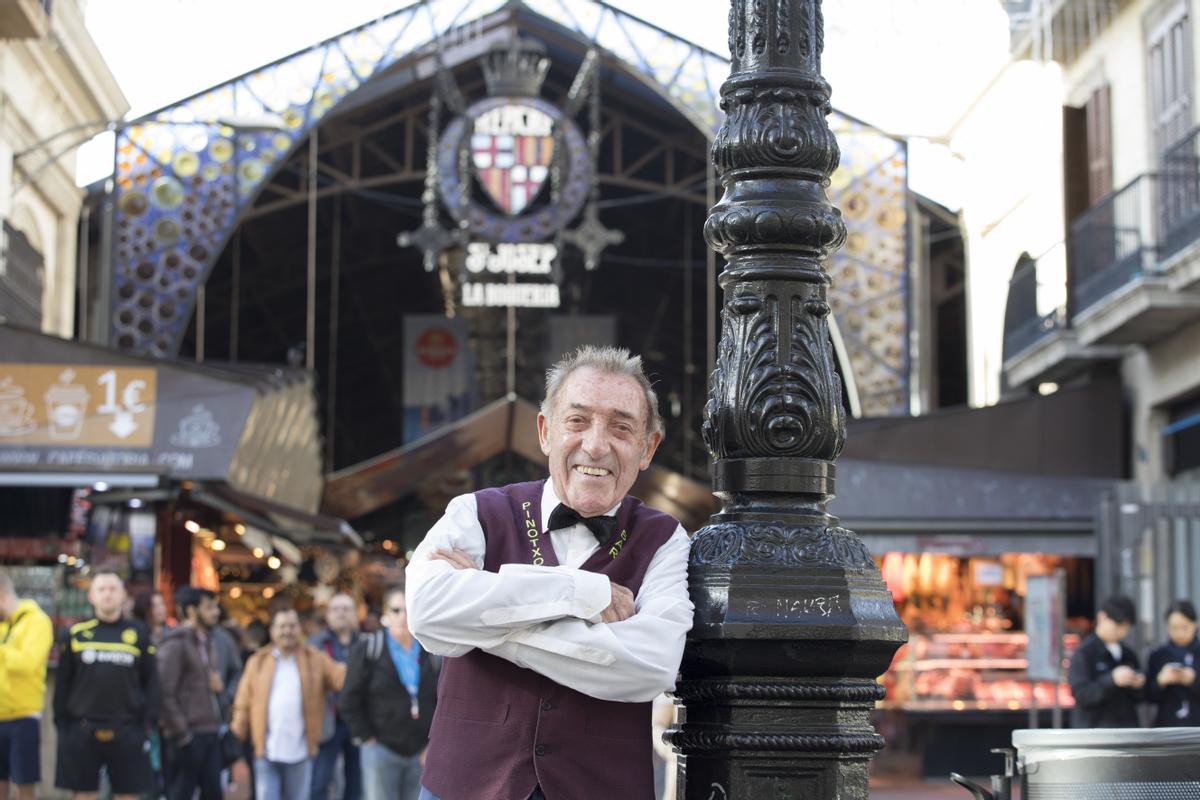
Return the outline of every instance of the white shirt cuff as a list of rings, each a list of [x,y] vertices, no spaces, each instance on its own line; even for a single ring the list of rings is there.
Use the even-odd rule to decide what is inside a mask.
[[[606,574],[577,569],[574,573],[575,585],[575,616],[590,622],[599,622],[601,613],[611,604],[612,598],[611,583]]]

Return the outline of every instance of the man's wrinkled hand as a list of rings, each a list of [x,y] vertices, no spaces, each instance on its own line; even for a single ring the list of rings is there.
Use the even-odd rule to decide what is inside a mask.
[[[611,604],[601,613],[601,621],[607,623],[619,622],[628,619],[635,614],[634,595],[628,588],[615,583],[610,583],[611,589]]]
[[[478,569],[472,557],[464,551],[456,548],[448,549],[436,548],[429,556],[430,560],[442,560],[448,562],[457,570],[474,569]]]

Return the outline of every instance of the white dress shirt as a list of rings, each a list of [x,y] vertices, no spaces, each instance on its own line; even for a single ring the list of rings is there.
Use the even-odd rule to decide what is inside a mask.
[[[277,648],[274,652],[275,664],[268,704],[267,729],[264,755],[267,760],[279,763],[292,764],[308,760],[309,754],[305,733],[302,689],[297,660],[294,655],[284,656]]]
[[[607,575],[578,569],[600,545],[582,522],[548,534],[560,567],[504,564],[496,574],[482,569],[487,546],[473,493],[455,497],[416,550],[406,571],[407,603],[410,628],[427,651],[446,656],[461,656],[477,648],[542,674],[558,683],[591,696],[610,701],[643,702],[673,688],[693,612],[687,585],[689,539],[681,525],[653,557],[635,600],[635,615],[618,623],[601,623],[599,614],[611,604],[611,587]],[[460,571],[444,560],[430,560],[430,554],[437,548],[465,550],[480,569]],[[546,481],[541,501],[542,529],[559,502],[550,480]]]

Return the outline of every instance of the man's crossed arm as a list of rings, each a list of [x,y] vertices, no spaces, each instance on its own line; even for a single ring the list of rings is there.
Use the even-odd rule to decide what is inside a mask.
[[[692,624],[692,605],[688,597],[686,578],[688,540],[681,528],[654,556],[636,598],[627,588],[611,583],[605,575],[577,569],[509,564],[494,573],[482,570],[486,541],[477,519],[474,497],[467,494],[454,500],[417,549],[407,571],[409,621],[414,634],[430,652],[456,657],[477,648],[541,673],[554,681],[603,700],[645,701],[673,687],[686,633]]]

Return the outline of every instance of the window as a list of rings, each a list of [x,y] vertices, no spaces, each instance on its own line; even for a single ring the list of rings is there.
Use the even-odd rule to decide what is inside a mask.
[[[1149,85],[1151,108],[1151,119],[1155,161],[1160,163],[1170,147],[1186,137],[1193,127],[1192,114],[1192,52],[1190,26],[1186,4],[1181,2],[1149,29],[1148,58]]]

